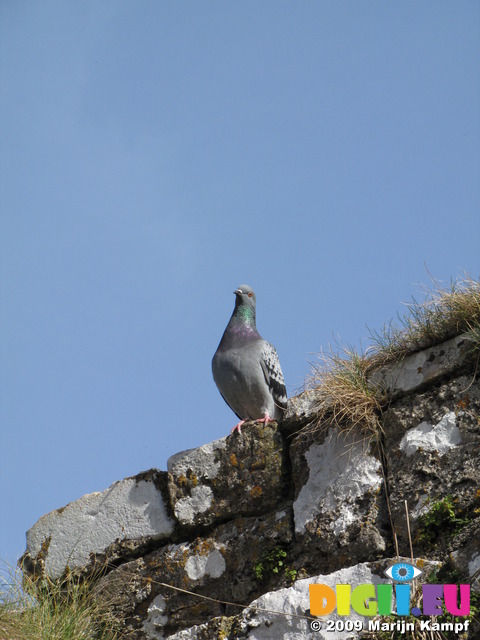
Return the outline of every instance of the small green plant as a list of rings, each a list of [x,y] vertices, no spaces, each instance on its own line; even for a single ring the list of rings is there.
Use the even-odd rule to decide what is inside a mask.
[[[264,576],[264,567],[263,562],[258,562],[254,564],[254,570],[255,576],[257,580],[262,580]]]
[[[264,555],[260,561],[254,564],[254,571],[256,579],[260,581],[266,580],[269,576],[276,575],[283,575],[289,582],[293,582],[296,578],[297,574],[297,570],[290,568],[285,565],[285,560],[287,556],[287,552],[282,547],[276,547]]]
[[[287,580],[292,583],[296,580],[298,573],[297,569],[291,568],[285,568],[284,574]]]
[[[455,509],[454,500],[451,495],[447,495],[446,497],[433,503],[429,510],[418,518],[418,530],[416,538],[416,542],[425,545],[427,548],[432,546],[442,535],[448,538],[454,535],[464,526],[469,522],[468,518],[462,518],[458,516]]]

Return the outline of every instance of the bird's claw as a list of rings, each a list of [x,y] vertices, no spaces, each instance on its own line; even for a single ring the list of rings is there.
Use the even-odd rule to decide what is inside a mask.
[[[242,420],[230,430],[232,435],[236,430],[241,436],[242,432],[241,428],[246,421],[244,420]]]
[[[261,423],[266,424],[271,422],[275,422],[275,420],[274,419],[270,417],[268,413],[266,413],[263,418],[260,418],[253,421],[255,423]],[[249,420],[241,420],[241,421],[231,429],[231,434],[233,434],[236,430],[241,436],[242,432],[242,431],[241,427]]]

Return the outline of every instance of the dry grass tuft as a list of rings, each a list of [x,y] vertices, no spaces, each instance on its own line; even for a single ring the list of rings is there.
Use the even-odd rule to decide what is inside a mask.
[[[424,292],[425,298],[423,302],[417,302],[414,298],[407,306],[408,310],[404,317],[399,317],[400,327],[391,323],[379,332],[372,331],[373,353],[370,359],[371,366],[381,366],[390,362],[400,360],[409,354],[436,345],[462,333],[468,333],[472,341],[478,346],[480,345],[480,283],[467,276],[450,284],[450,288],[441,288],[438,282],[434,282],[434,289]]]
[[[369,359],[353,350],[344,349],[343,356],[333,352],[320,355],[320,364],[314,364],[312,373],[307,383],[307,387],[315,389],[317,398],[316,407],[316,419],[302,430],[303,434],[324,432],[333,426],[343,431],[353,432],[359,435],[360,439],[367,441],[377,437],[381,429],[379,419],[385,399],[380,390],[372,385],[367,378],[367,374],[370,367]]]
[[[120,640],[121,636],[111,615],[92,598],[89,585],[71,582],[62,584],[44,580],[42,585],[27,578],[18,570],[7,570],[0,579],[0,640]]]
[[[400,329],[391,323],[380,332],[372,332],[373,345],[363,355],[352,349],[344,349],[342,353],[320,354],[319,363],[312,365],[312,372],[305,386],[310,389],[314,389],[317,397],[316,419],[300,431],[303,435],[323,432],[333,426],[343,431],[353,431],[363,440],[377,439],[381,431],[380,416],[388,401],[385,393],[369,381],[369,374],[375,369],[403,359],[409,354],[438,344],[460,334],[466,333],[472,342],[472,348],[480,351],[480,283],[470,278],[466,277],[451,284],[449,289],[442,289],[435,282],[435,289],[426,293],[424,302],[419,303],[414,300],[408,305],[408,313],[400,319]]]

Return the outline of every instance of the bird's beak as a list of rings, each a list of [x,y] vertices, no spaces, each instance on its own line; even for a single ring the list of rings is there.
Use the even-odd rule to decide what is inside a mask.
[[[241,295],[243,293],[241,289],[238,289],[233,292],[236,295]]]

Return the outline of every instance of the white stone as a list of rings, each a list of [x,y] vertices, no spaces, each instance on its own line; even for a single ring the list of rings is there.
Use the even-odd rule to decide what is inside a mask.
[[[226,445],[226,438],[222,438],[197,448],[180,452],[170,457],[167,463],[168,471],[175,476],[186,475],[190,469],[196,476],[208,479],[214,479],[218,474],[220,469],[221,463],[215,460],[215,450],[220,449],[225,449]]]
[[[160,594],[153,600],[148,609],[147,614],[147,618],[143,624],[143,629],[148,640],[158,640],[161,636],[158,635],[158,631],[168,623],[168,617],[162,613],[164,613],[166,606],[166,602],[163,596]]]
[[[40,552],[44,543],[50,538],[45,564],[46,573],[53,578],[60,577],[67,566],[71,568],[87,565],[91,554],[100,554],[111,544],[117,540],[128,539],[132,540],[148,537],[155,539],[165,538],[173,532],[173,521],[168,517],[161,493],[152,481],[137,481],[134,477],[116,482],[104,491],[88,494],[63,508],[44,515],[27,533],[27,551],[33,558]]]
[[[410,429],[405,433],[400,443],[400,449],[405,452],[407,456],[411,456],[421,448],[426,451],[436,451],[441,456],[445,454],[453,448],[461,444],[462,440],[460,431],[456,425],[456,413],[452,411],[446,414],[437,425],[433,425],[425,421],[421,422],[418,426]]]
[[[421,494],[419,498],[417,503],[413,509],[410,515],[415,519],[419,517],[428,512],[429,509],[430,497],[428,494]]]
[[[326,584],[334,589],[336,584],[351,584],[353,588],[359,584],[380,584],[388,581],[374,574],[365,562],[327,575],[321,575],[297,581],[290,587],[267,593],[250,603],[249,607],[242,612],[241,628],[248,640],[354,640],[360,637],[357,631],[327,631],[325,620],[342,620],[363,621],[364,628],[368,628],[368,618],[360,616],[352,608],[350,616],[337,616],[335,611],[324,618],[317,618],[323,622],[323,628],[319,631],[312,631],[307,612],[310,607],[309,584]],[[208,623],[175,632],[166,639],[159,635],[154,636],[155,640],[196,640],[200,634],[208,635]],[[229,640],[235,640],[232,636]]]
[[[250,608],[243,613],[243,617],[249,630],[247,636],[251,640],[302,640],[306,638],[320,640],[342,640],[359,637],[355,632],[326,631],[325,620],[347,620],[346,616],[338,616],[334,610],[328,617],[321,619],[324,627],[319,631],[312,632],[309,619],[289,616],[283,614],[295,614],[299,616],[305,615],[310,606],[309,591],[309,584],[324,584],[334,588],[336,584],[350,584],[354,586],[361,584],[379,584],[387,581],[373,574],[367,564],[363,563],[325,575],[321,575],[295,582],[291,587],[282,589],[265,594],[250,604]],[[353,621],[366,619],[352,610],[348,618]],[[254,611],[255,607],[269,611]]]
[[[390,394],[394,396],[402,392],[411,391],[423,384],[439,378],[453,371],[463,362],[468,351],[468,337],[464,334],[453,338],[443,343],[406,356],[401,362],[385,366],[373,371],[370,377],[371,382],[383,388],[388,389]]]
[[[202,578],[206,575],[215,578],[220,577],[224,572],[226,568],[225,560],[220,550],[214,549],[210,553],[202,555],[201,554],[190,556],[185,564],[185,569],[189,578],[192,580],[198,580]]]
[[[309,470],[309,478],[301,490],[293,506],[296,533],[304,533],[308,522],[312,521],[322,510],[334,511],[336,515],[333,531],[336,536],[346,530],[348,526],[357,519],[358,514],[355,502],[358,498],[378,488],[382,481],[379,473],[381,466],[379,460],[365,452],[363,443],[356,441],[353,435],[340,433],[332,429],[323,445],[313,444],[307,451],[305,455]]]
[[[422,383],[424,378],[422,371],[428,355],[426,351],[421,351],[406,358],[398,368],[397,371],[398,375],[395,381],[395,388],[404,391],[414,388]]]
[[[180,499],[176,503],[174,509],[175,515],[181,523],[193,524],[196,513],[202,513],[208,510],[213,501],[213,491],[209,486],[203,485],[192,487],[191,495]]]

